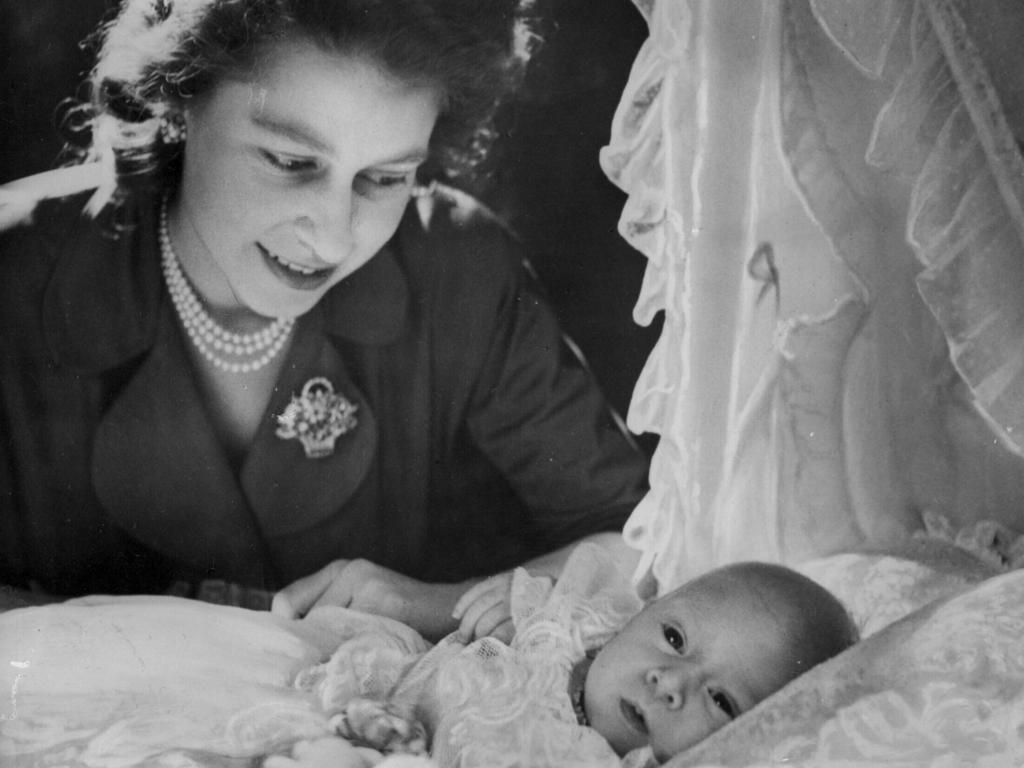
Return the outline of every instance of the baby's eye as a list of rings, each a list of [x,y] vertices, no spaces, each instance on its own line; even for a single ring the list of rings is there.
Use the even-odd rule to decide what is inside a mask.
[[[261,150],[260,154],[266,162],[277,170],[289,173],[300,173],[314,171],[317,167],[316,161],[312,159],[293,156],[274,152],[267,150]]]
[[[716,707],[717,707],[731,719],[735,719],[737,712],[735,707],[727,695],[721,692],[713,691],[709,691],[709,693]]]
[[[663,634],[666,641],[675,650],[680,652],[685,649],[685,639],[681,631],[675,627],[670,625],[663,625]]]

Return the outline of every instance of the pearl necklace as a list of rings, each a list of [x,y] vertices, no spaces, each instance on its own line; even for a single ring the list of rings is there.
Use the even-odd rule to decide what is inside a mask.
[[[249,373],[263,368],[281,351],[294,325],[294,318],[277,318],[261,330],[250,334],[238,334],[228,331],[216,322],[204,308],[184,274],[171,244],[167,222],[167,207],[165,199],[160,210],[159,237],[163,272],[171,299],[183,327],[197,350],[217,368],[232,373]],[[232,361],[231,356],[241,359]]]

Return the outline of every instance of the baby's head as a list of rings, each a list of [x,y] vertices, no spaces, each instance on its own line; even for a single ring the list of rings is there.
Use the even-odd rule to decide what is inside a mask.
[[[693,745],[815,665],[841,652],[857,640],[857,631],[841,603],[819,584],[786,567],[762,563],[739,563],[710,571],[646,606],[597,655],[585,679],[583,704],[590,723],[619,754],[649,744],[661,762]]]

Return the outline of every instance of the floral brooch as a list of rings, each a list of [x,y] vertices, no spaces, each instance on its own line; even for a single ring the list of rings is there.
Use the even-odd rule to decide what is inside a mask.
[[[276,417],[278,424],[276,435],[283,439],[299,439],[308,459],[325,458],[333,454],[336,439],[354,429],[358,422],[355,416],[357,406],[341,395],[336,393],[331,382],[326,377],[315,377],[305,383],[300,395],[294,396],[281,414]]]

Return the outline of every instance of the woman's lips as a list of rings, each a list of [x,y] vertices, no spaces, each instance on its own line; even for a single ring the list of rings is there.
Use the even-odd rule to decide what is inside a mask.
[[[620,709],[625,720],[635,730],[644,735],[648,733],[645,719],[641,710],[635,705],[624,699],[620,699]]]
[[[264,262],[273,274],[290,287],[299,290],[314,290],[323,286],[329,279],[334,272],[334,268],[315,270],[290,263],[277,256],[257,242],[257,246]]]

